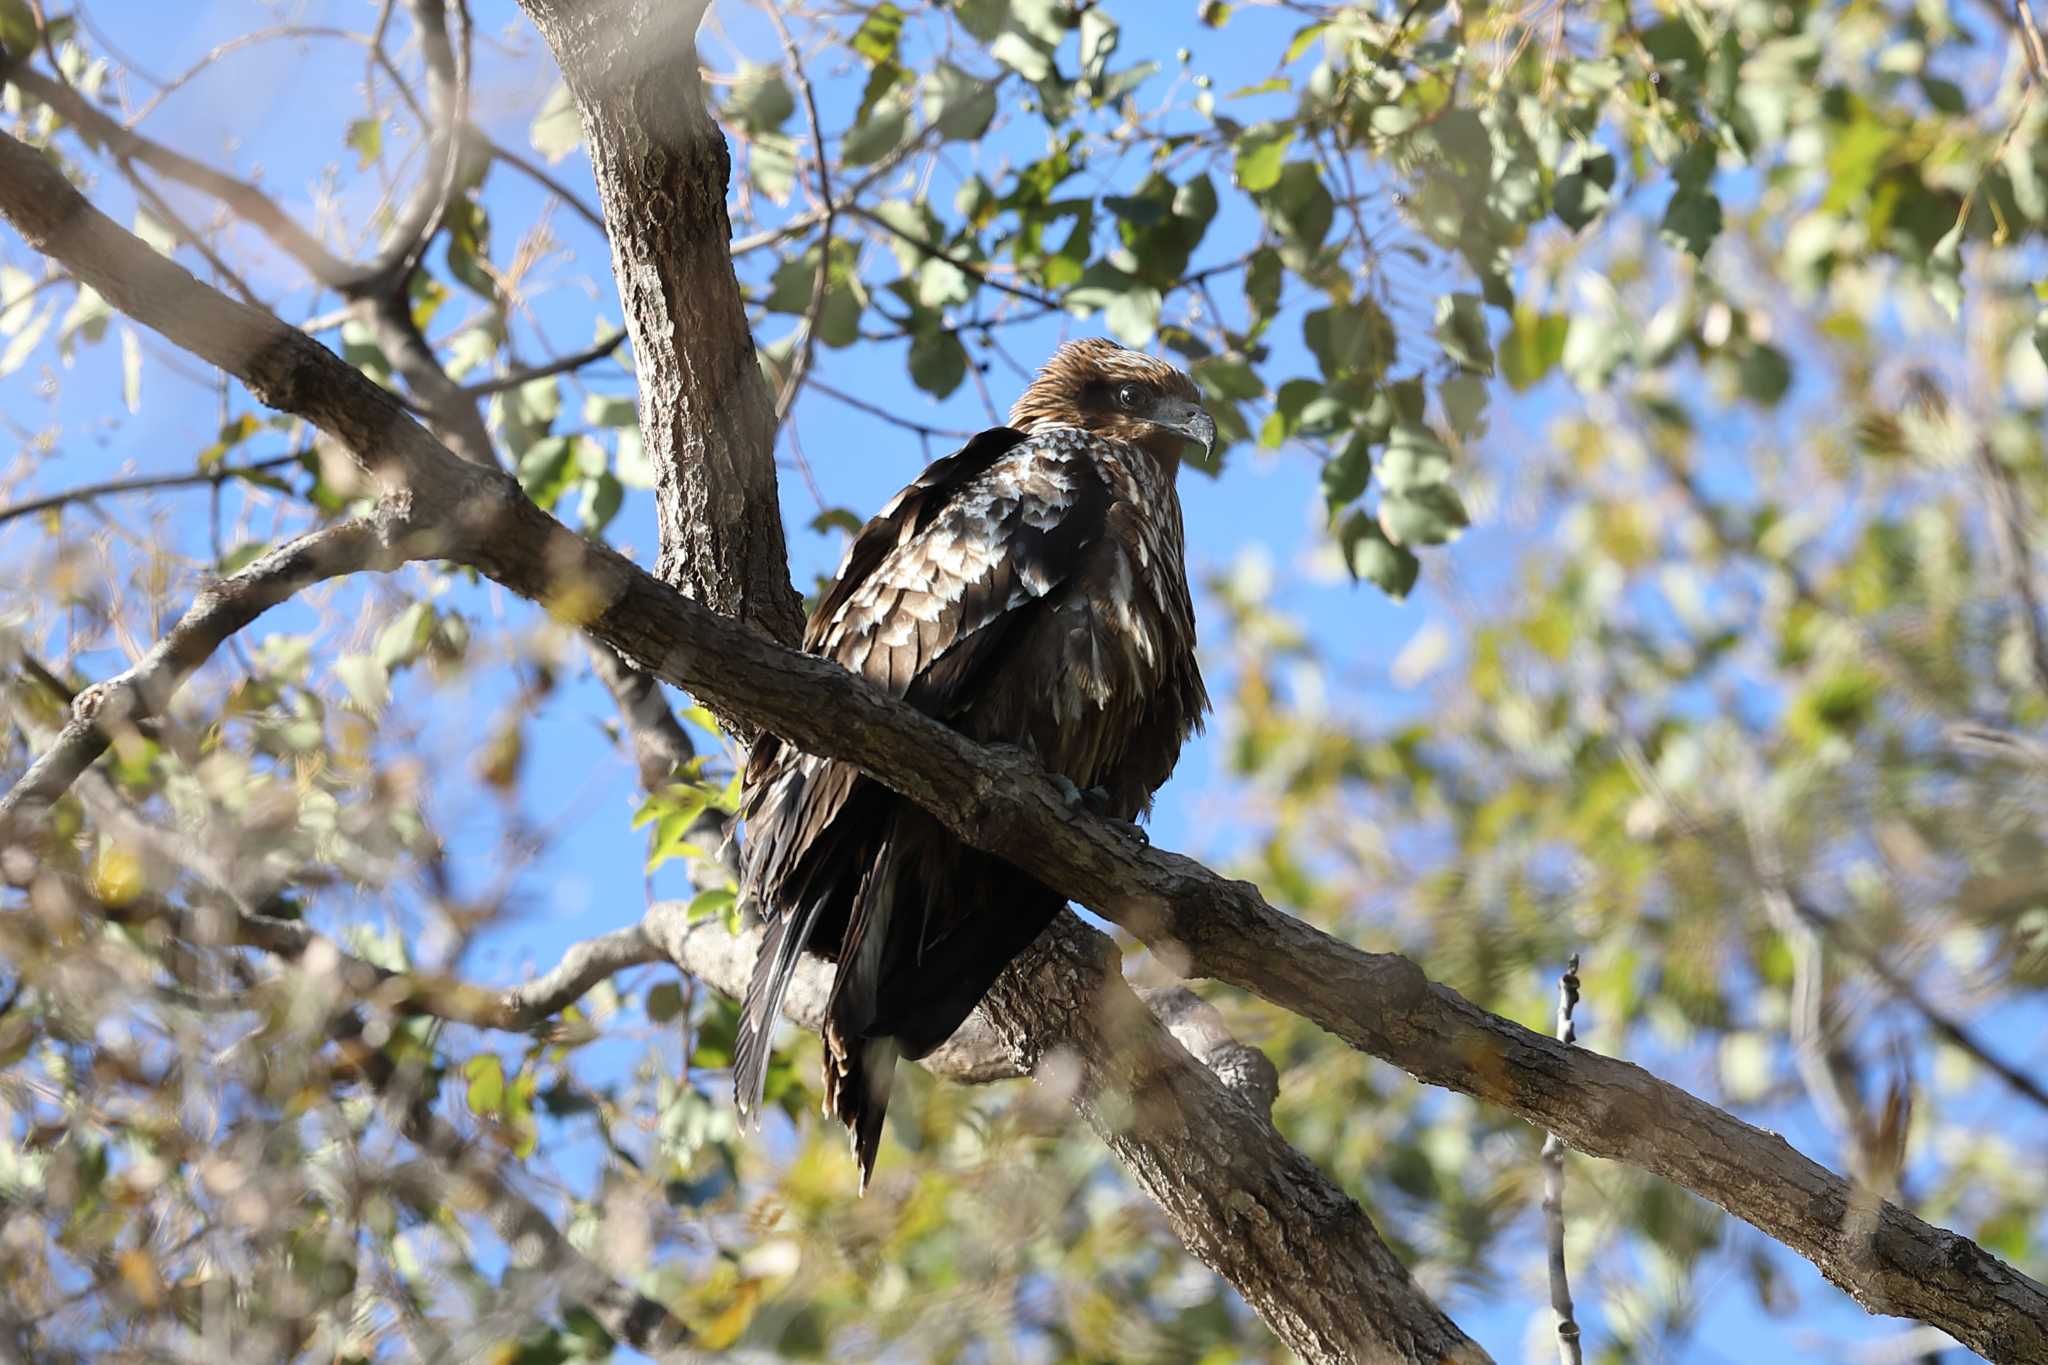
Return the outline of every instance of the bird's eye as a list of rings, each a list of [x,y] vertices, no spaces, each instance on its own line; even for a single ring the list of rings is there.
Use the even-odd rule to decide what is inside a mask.
[[[1116,400],[1119,406],[1125,409],[1133,409],[1138,405],[1140,393],[1138,386],[1131,384],[1126,384],[1119,387],[1116,393]]]

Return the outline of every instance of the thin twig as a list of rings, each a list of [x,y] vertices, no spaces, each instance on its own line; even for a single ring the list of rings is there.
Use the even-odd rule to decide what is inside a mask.
[[[817,379],[811,379],[808,384],[812,389],[845,405],[922,436],[962,440],[971,439],[976,433],[962,429],[932,426],[901,415]]]
[[[432,544],[411,545],[398,534],[404,525],[394,517],[389,524],[366,518],[341,523],[301,536],[201,591],[179,622],[129,671],[80,695],[74,705],[72,719],[0,800],[0,839],[17,836],[23,823],[55,801],[105,752],[115,736],[135,729],[146,718],[158,714],[180,686],[225,640],[269,610],[317,581],[361,570],[389,566],[432,550]]]
[[[88,485],[17,503],[0,507],[0,524],[54,508],[104,497],[151,490],[211,484],[217,486],[230,479],[249,476],[300,463],[302,456],[292,454],[244,464],[174,475],[147,476]]]
[[[322,284],[338,287],[353,278],[356,269],[340,259],[290,217],[258,187],[221,172],[167,146],[133,132],[64,83],[23,65],[8,73],[8,80],[52,108],[66,121],[103,145],[110,155],[130,158],[217,200],[264,233]]]
[[[1581,1329],[1576,1321],[1565,1257],[1565,1231],[1563,1200],[1565,1145],[1555,1133],[1548,1133],[1542,1146],[1540,1158],[1544,1174],[1543,1210],[1545,1225],[1550,1292],[1561,1365],[1582,1365]],[[1574,1012],[1580,996],[1579,955],[1573,954],[1559,981],[1555,1036],[1568,1046],[1576,1042]]]
[[[117,165],[143,202],[150,215],[199,252],[222,280],[226,281],[244,301],[255,307],[267,307],[248,284],[195,228],[185,221],[174,208],[143,176],[130,157],[116,157]]]
[[[1057,310],[1064,306],[1058,298],[1027,286],[1013,284],[992,273],[985,265],[955,255],[945,247],[921,235],[907,230],[856,204],[845,208],[846,213],[872,225],[930,256],[956,268],[985,286],[1051,310]]]
[[[602,215],[539,164],[519,153],[495,141],[489,141],[485,144],[489,155],[523,173],[547,190],[602,234],[606,230]]]
[[[577,370],[614,354],[626,339],[627,334],[622,330],[585,349],[544,364],[528,368],[463,387],[461,391],[465,396],[474,399],[517,388],[531,381]]]
[[[2036,688],[2048,696],[2048,628],[2044,628],[2041,603],[2032,558],[2032,540],[2024,491],[2006,464],[1991,450],[1988,442],[1978,443],[1974,462],[1982,481],[1995,554],[2027,645],[2027,659]]]
[[[794,38],[772,0],[763,0],[761,7],[775,29],[800,90],[813,149],[817,191],[823,218],[816,250],[820,253],[808,309],[803,321],[801,345],[777,398],[774,415],[776,431],[781,429],[811,369],[814,360],[818,329],[829,293],[832,250],[839,211],[834,200],[823,128],[813,89]]]
[[[1846,927],[1840,919],[1795,895],[1790,901],[1798,916],[1820,930],[1830,941],[1863,964],[1896,1000],[1918,1013],[1930,1027],[2002,1081],[2018,1095],[2048,1111],[2048,1087],[1999,1057],[1965,1024],[1928,999],[1911,981],[1886,961],[1883,955]]]

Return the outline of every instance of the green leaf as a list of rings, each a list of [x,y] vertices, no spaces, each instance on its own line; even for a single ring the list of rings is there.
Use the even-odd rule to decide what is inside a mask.
[[[1404,600],[1413,587],[1419,574],[1419,562],[1411,551],[1390,542],[1370,517],[1360,510],[1347,518],[1340,532],[1340,542],[1347,567],[1354,578],[1372,582],[1391,598]]]
[[[390,698],[389,671],[374,655],[348,654],[336,661],[333,671],[358,710],[373,717],[381,713]]]
[[[579,116],[571,93],[565,83],[557,82],[530,127],[529,138],[531,145],[550,164],[558,162],[572,153],[581,144],[582,134]]]
[[[1255,193],[1272,188],[1279,180],[1287,149],[1294,136],[1292,125],[1263,124],[1248,129],[1236,139],[1235,174],[1239,188]]]
[[[1380,502],[1379,524],[1389,540],[1399,546],[1438,544],[1454,539],[1470,521],[1456,492],[1444,483],[1414,488],[1402,493],[1391,492]]]
[[[1309,48],[1331,25],[1326,21],[1316,21],[1305,26],[1296,32],[1290,41],[1281,59],[1281,65],[1288,65],[1299,59]]]
[[[388,672],[394,672],[417,660],[425,651],[433,636],[436,618],[433,606],[423,602],[408,604],[380,633],[371,657],[380,666]]]
[[[1489,387],[1480,377],[1470,374],[1458,374],[1439,384],[1438,395],[1447,420],[1460,437],[1468,440],[1482,432],[1489,398]]]
[[[617,476],[625,486],[638,489],[653,489],[656,483],[656,474],[637,424],[619,428],[614,466]]]
[[[358,152],[358,170],[367,170],[381,155],[383,144],[383,118],[364,118],[352,121],[348,124],[345,136],[346,145]]]
[[[1554,190],[1554,204],[1557,217],[1575,231],[1583,229],[1603,212],[1611,201],[1611,190],[1615,177],[1615,160],[1605,148],[1581,144],[1576,146],[1569,152]]]
[[[587,425],[620,428],[637,424],[637,406],[634,396],[596,393],[586,393],[583,407],[583,420]]]
[[[520,458],[516,471],[519,482],[535,503],[550,511],[576,479],[574,460],[579,438],[572,436],[551,436],[535,441]]]
[[[1264,383],[1248,363],[1241,359],[1228,356],[1216,356],[1196,362],[1191,368],[1191,375],[1209,398],[1236,401],[1250,401],[1263,397],[1266,391]]]
[[[1714,194],[1704,190],[1682,190],[1673,196],[1660,225],[1660,235],[1667,241],[1687,251],[1696,258],[1703,257],[1723,227],[1722,205]]]
[[[466,1061],[462,1068],[462,1074],[467,1080],[466,1101],[471,1112],[481,1117],[498,1118],[505,1108],[505,1081],[503,1064],[495,1054],[481,1054]]]
[[[1526,390],[1542,380],[1561,360],[1570,326],[1569,318],[1518,309],[1509,330],[1503,338],[1499,356],[1501,374],[1515,391]]]
[[[963,28],[984,44],[994,41],[1007,22],[1009,15],[1009,0],[956,0],[955,16]]]
[[[1765,407],[1775,406],[1789,389],[1792,377],[1790,361],[1783,351],[1765,342],[1748,347],[1740,362],[1740,382],[1743,394],[1753,402]]]
[[[1111,333],[1126,345],[1136,349],[1148,346],[1156,334],[1163,300],[1160,292],[1148,285],[1134,283],[1132,287],[1116,296],[1105,309],[1104,320]]]
[[[645,1010],[651,1021],[664,1024],[677,1017],[683,1011],[684,1001],[682,989],[676,982],[663,982],[650,989],[645,999]]]
[[[888,94],[909,79],[909,73],[898,63],[891,61],[875,65],[865,85],[855,118],[856,125],[866,124],[872,111]]]
[[[868,15],[853,37],[852,46],[871,66],[896,60],[905,18],[903,10],[889,0],[882,0]]]
[[[848,166],[870,165],[893,152],[903,143],[908,121],[908,101],[898,96],[892,96],[873,109],[868,118],[846,134],[841,145],[841,159]]]
[[[795,113],[795,102],[779,67],[742,62],[726,100],[725,112],[754,136],[777,130]]]
[[[1641,36],[1642,46],[1659,65],[1697,78],[1704,74],[1706,61],[1705,50],[1690,24],[1674,17],[1655,24],[1644,30]]]
[[[691,901],[686,912],[686,922],[693,923],[706,919],[722,916],[737,907],[737,895],[732,889],[715,888],[700,892]]]
[[[1046,81],[1055,74],[1051,47],[1036,37],[1014,30],[1008,30],[999,35],[990,47],[990,56],[1034,84]]]
[[[1246,298],[1254,313],[1261,318],[1268,317],[1277,310],[1281,293],[1284,269],[1278,252],[1270,248],[1262,248],[1254,252],[1246,267],[1244,287]]]
[[[912,337],[908,366],[913,382],[920,388],[938,398],[946,398],[963,382],[969,360],[965,349],[954,332],[935,327]]]
[[[998,108],[995,82],[976,77],[949,63],[941,63],[924,81],[925,114],[946,141],[972,141],[982,137],[991,123]]]
[[[59,326],[57,340],[60,356],[66,365],[71,364],[74,344],[81,340],[89,344],[96,344],[104,337],[113,315],[111,307],[101,295],[89,285],[81,283]]]
[[[1451,471],[1450,451],[1428,426],[1418,421],[1403,418],[1394,422],[1388,440],[1387,450],[1380,463],[1379,476],[1383,487],[1396,494],[1418,491],[1444,483]]]
[[[794,184],[797,167],[797,153],[795,140],[780,134],[767,133],[757,136],[748,143],[747,168],[749,179],[764,196],[779,205],[787,202]]]
[[[864,525],[859,517],[849,509],[841,507],[831,507],[820,512],[808,522],[809,529],[820,534],[837,528],[849,535],[857,535]]]
[[[1315,164],[1307,161],[1293,161],[1281,168],[1262,198],[1261,205],[1285,237],[1297,245],[1314,248],[1322,244],[1334,220],[1334,202]]]
[[[589,536],[600,535],[622,507],[624,484],[608,470],[583,479],[581,483],[582,495],[576,522],[579,529]]]
[[[1314,310],[1303,317],[1303,337],[1326,377],[1333,381],[1361,375],[1375,379],[1385,374],[1395,359],[1396,336],[1391,322],[1375,301],[1364,299],[1345,307]]]
[[[1494,368],[1494,359],[1483,302],[1478,295],[1461,292],[1442,296],[1436,301],[1435,330],[1446,355],[1463,368],[1476,374],[1491,375]]]
[[[1363,494],[1372,474],[1371,445],[1363,436],[1354,436],[1345,446],[1341,452],[1324,463],[1321,473],[1321,484],[1325,503],[1333,512],[1349,504]]]

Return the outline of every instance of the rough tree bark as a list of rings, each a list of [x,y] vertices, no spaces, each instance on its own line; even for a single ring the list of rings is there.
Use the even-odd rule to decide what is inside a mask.
[[[613,255],[614,272],[638,366],[642,439],[655,466],[661,579],[786,644],[801,634],[801,600],[790,584],[772,448],[774,404],[759,366],[730,256],[730,224],[725,203],[731,155],[707,108],[693,40],[706,0],[521,0],[554,52],[579,110]]]

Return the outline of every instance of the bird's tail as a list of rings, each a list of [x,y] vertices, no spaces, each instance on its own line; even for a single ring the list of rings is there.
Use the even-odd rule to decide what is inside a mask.
[[[734,1048],[733,1077],[735,1103],[744,1121],[759,1125],[774,1027],[812,929],[824,902],[818,898],[789,915],[769,921],[744,1000]]]
[[[852,1149],[860,1171],[859,1193],[865,1194],[875,1165],[899,1051],[894,1038],[843,1038],[829,1022],[825,1034],[827,1056],[824,1076],[825,1110],[849,1128]]]

